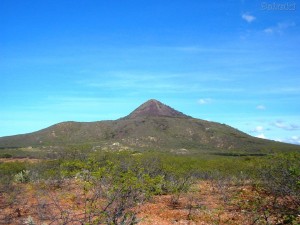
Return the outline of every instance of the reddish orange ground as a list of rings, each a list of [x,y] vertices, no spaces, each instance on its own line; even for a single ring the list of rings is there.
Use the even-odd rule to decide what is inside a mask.
[[[141,220],[140,225],[160,225],[187,224],[191,225],[196,224],[202,225],[218,224],[231,225],[252,224],[262,212],[260,207],[254,207],[249,203],[256,199],[257,193],[249,186],[240,186],[219,184],[208,181],[200,181],[187,193],[181,195],[178,205],[171,205],[171,195],[156,196],[149,202],[143,204],[136,208],[138,216]],[[7,195],[3,193],[0,197],[0,224],[24,224],[25,219],[30,216],[40,224],[45,221],[47,225],[49,220],[40,221],[41,215],[41,209],[46,214],[51,211],[58,213],[54,202],[50,200],[37,191],[38,189],[36,186],[29,184],[22,185],[18,184],[19,190],[13,194]],[[72,213],[78,214],[82,206],[80,192],[75,185],[68,185],[61,189],[56,189],[47,193],[55,195],[55,198],[61,206],[70,209]],[[268,220],[269,224],[276,224],[274,219],[271,215]],[[255,224],[265,224],[261,217]],[[40,205],[40,211],[37,210],[37,205]],[[80,224],[78,223],[68,223],[71,224]]]

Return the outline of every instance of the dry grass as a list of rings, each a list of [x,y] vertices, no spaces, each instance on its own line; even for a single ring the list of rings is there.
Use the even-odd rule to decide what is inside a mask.
[[[17,162],[21,162],[36,163],[42,161],[42,159],[28,158],[0,158],[0,162],[3,163]]]

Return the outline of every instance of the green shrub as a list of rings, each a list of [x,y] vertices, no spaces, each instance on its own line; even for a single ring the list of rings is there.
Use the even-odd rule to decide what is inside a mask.
[[[152,176],[146,173],[143,168],[136,168],[132,171],[129,167],[124,168],[119,162],[114,162],[107,160],[104,165],[99,166],[98,162],[92,158],[86,161],[70,160],[61,162],[60,166],[63,170],[64,174],[69,177],[74,177],[79,186],[80,196],[84,196],[83,202],[84,208],[83,210],[84,218],[77,221],[83,224],[134,224],[139,221],[134,208],[145,201],[152,197],[153,195],[162,193],[162,186],[164,181],[163,176]],[[62,219],[58,216],[51,222],[62,223],[69,223],[74,222],[73,218],[67,216]],[[57,203],[53,205],[59,206],[57,211],[62,213],[69,210],[64,208]]]
[[[22,171],[16,174],[15,173],[14,180],[16,182],[21,183],[25,183],[29,182],[30,178],[29,176],[30,172],[29,170],[22,170]]]
[[[14,192],[15,189],[14,188],[12,182],[13,184],[14,175],[24,170],[26,170],[27,166],[27,164],[19,162],[8,162],[6,163],[0,163],[0,193],[4,192],[8,193],[9,192]]]
[[[12,155],[8,153],[2,153],[4,154],[0,154],[0,158],[12,158]]]
[[[270,163],[263,165],[260,172],[260,176],[262,183],[263,187],[264,187],[273,194],[277,196],[284,197],[289,197],[293,198],[296,203],[300,206],[300,154],[291,153],[289,154],[279,154],[275,156],[270,158]]]
[[[273,204],[274,208],[278,208],[277,216],[282,218],[288,222],[284,224],[294,224],[295,221],[300,212],[300,153],[291,153],[289,154],[279,154],[269,158],[269,162],[265,164],[261,167],[260,176],[260,186],[267,191],[274,197]],[[287,203],[282,205],[282,200],[281,201],[278,199],[283,199]]]

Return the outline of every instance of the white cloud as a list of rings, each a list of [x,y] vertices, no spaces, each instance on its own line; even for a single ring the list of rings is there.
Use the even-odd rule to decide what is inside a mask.
[[[212,100],[209,98],[203,98],[205,99],[200,99],[198,100],[198,104],[202,105],[211,103]]]
[[[252,131],[251,129],[250,133],[255,133],[259,136],[255,136],[257,137],[260,136],[265,129],[263,128],[265,127],[258,125],[260,126],[256,126]]]
[[[300,141],[300,137],[298,136],[292,136],[292,140],[295,140]]]
[[[263,126],[257,126],[254,131],[259,132],[263,131],[264,130]]]
[[[256,109],[261,110],[265,110],[267,108],[263,105],[258,105],[257,104]]]
[[[243,13],[242,15],[242,19],[243,19],[249,23],[253,22],[256,18],[257,17],[253,17],[255,16],[248,14],[250,13]]]
[[[264,30],[265,33],[270,34],[282,34],[284,31],[285,30],[291,27],[294,27],[295,25],[295,23],[293,22],[283,22],[279,23],[275,26],[269,27],[265,29]]]
[[[285,139],[284,142],[288,142],[289,143],[300,145],[300,136],[292,136],[292,137]]]
[[[274,32],[274,28],[267,28],[263,30],[265,31],[264,32],[268,34],[272,34]]]
[[[262,133],[256,136],[256,137],[264,139],[267,139],[265,135]]]

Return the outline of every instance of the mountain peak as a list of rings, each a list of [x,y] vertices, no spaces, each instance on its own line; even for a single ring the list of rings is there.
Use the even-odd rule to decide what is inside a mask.
[[[188,118],[190,117],[166,105],[155,99],[150,99],[141,105],[126,117],[129,118],[133,118],[149,116],[158,116],[175,117]]]

